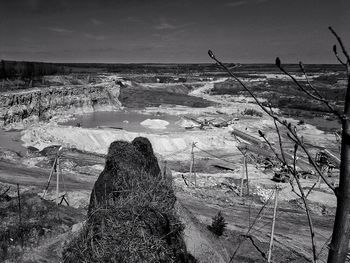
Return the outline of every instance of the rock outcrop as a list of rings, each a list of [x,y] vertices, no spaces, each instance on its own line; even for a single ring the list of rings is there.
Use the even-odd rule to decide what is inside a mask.
[[[48,120],[57,115],[91,112],[103,110],[112,110],[119,109],[121,105],[118,99],[119,95],[120,87],[113,82],[109,82],[96,85],[81,85],[53,87],[44,88],[2,93],[0,97],[0,126],[5,126],[12,123],[17,123],[38,120]]]

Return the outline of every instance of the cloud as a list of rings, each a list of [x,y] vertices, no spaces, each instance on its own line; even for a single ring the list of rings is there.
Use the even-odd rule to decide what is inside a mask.
[[[135,16],[128,16],[126,17],[121,19],[121,21],[129,22],[134,23],[144,22],[143,21],[143,20]]]
[[[189,26],[193,24],[193,23],[182,24],[178,24],[172,23],[163,18],[161,18],[158,22],[153,28],[157,30],[175,30],[182,29]]]
[[[85,33],[84,35],[85,37],[90,39],[97,40],[101,41],[106,39],[106,36],[102,35],[96,35],[88,33]]]
[[[243,0],[241,1],[236,1],[227,3],[227,6],[231,7],[235,7],[247,4],[248,2],[247,0]]]
[[[69,29],[58,27],[47,27],[48,30],[53,32],[65,34],[72,33],[75,31]]]
[[[93,25],[97,26],[103,24],[103,22],[102,21],[98,19],[93,18],[90,20]]]
[[[161,21],[160,23],[153,27],[156,28],[154,29],[161,30],[171,29],[175,29],[178,27],[176,26],[171,24],[165,21]]]
[[[239,0],[237,1],[232,1],[226,4],[226,6],[233,7],[242,6],[242,5],[258,3],[262,3],[267,1],[269,0]]]

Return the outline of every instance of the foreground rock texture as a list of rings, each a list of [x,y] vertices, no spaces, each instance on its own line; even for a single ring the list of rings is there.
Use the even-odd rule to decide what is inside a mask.
[[[183,227],[176,215],[174,207],[176,200],[172,187],[172,182],[170,178],[162,176],[150,142],[146,138],[138,137],[131,143],[123,141],[116,141],[111,144],[108,151],[105,167],[95,184],[91,196],[87,222],[79,236],[71,241],[64,252],[64,262],[70,262],[195,262],[194,258],[188,254],[182,237]]]
[[[32,120],[48,120],[54,116],[62,114],[92,112],[102,110],[112,110],[119,109],[121,105],[118,99],[119,93],[119,85],[112,82],[101,83],[97,85],[78,85],[70,86],[50,87],[20,91],[2,93],[0,97],[0,126],[5,126],[14,123],[26,122]]]

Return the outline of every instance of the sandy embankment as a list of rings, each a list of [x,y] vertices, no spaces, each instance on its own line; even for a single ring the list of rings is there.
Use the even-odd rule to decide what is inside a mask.
[[[57,125],[47,124],[48,125],[32,127],[24,131],[22,138],[26,146],[33,146],[39,149],[42,149],[47,146],[55,144],[59,144],[65,147],[71,147],[90,152],[105,154],[111,142],[118,140],[130,141],[139,136],[147,137],[151,142],[156,153],[164,157],[173,155],[173,158],[177,158],[182,159],[185,155],[187,158],[191,150],[191,146],[193,142],[197,142],[198,147],[205,150],[216,150],[219,152],[230,152],[237,150],[237,143],[229,132],[229,128],[221,129],[216,129],[204,131],[196,131],[167,134],[156,134],[129,132],[123,130],[103,129],[91,129],[61,126]]]

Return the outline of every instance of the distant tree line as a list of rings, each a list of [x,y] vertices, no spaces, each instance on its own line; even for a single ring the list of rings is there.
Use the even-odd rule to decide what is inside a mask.
[[[27,62],[9,61],[1,60],[0,67],[0,79],[4,79],[8,78],[10,79],[17,78],[21,78],[23,79],[40,77],[46,75],[50,75],[60,73],[65,73],[65,68],[59,65],[51,63],[35,62]]]
[[[180,74],[184,74],[207,75],[211,73],[218,77],[227,75],[219,68],[212,64],[204,63],[179,64],[173,63],[55,63],[35,62],[13,61],[1,60],[0,67],[0,79],[7,78],[11,79],[16,78],[32,79],[40,76],[56,74],[83,73],[99,73],[103,72],[137,74],[161,74],[165,73]],[[235,68],[237,74],[241,77],[253,77],[249,74],[259,72],[274,73],[278,73],[274,65],[270,64],[244,64],[224,63],[229,68]],[[334,72],[339,72],[341,69],[340,65],[308,65],[309,72],[325,72],[326,70]],[[297,64],[289,64],[285,66],[288,71],[302,74]]]

